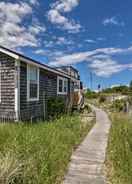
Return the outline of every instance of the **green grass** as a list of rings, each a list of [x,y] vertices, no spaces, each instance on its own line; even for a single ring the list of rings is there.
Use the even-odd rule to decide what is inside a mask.
[[[78,116],[70,116],[66,117],[66,116],[52,122],[41,123],[35,124],[1,124],[0,127],[0,183],[5,184],[57,184],[61,183],[73,150],[82,140],[92,126],[92,123],[83,124]]]
[[[108,178],[111,184],[132,184],[132,119],[131,119],[127,116],[123,114],[113,114],[112,117],[112,125],[109,137],[109,141],[108,148],[106,164],[107,168]]]

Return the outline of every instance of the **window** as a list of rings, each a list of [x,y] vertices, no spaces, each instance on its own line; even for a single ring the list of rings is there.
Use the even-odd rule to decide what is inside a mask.
[[[68,84],[67,80],[64,80],[64,92],[67,93],[67,90]]]
[[[27,70],[27,100],[30,101],[34,101],[39,100],[39,69],[37,67],[30,65],[28,65]]]
[[[63,80],[61,79],[59,79],[59,92],[63,92]]]
[[[75,73],[75,78],[78,79],[78,75],[79,74]]]
[[[58,80],[57,85],[58,83],[57,88],[57,93],[60,94],[67,94],[68,90],[68,80],[67,79],[62,77],[58,77]]]
[[[74,91],[76,91],[80,90],[80,81],[76,81],[75,83],[74,81]]]

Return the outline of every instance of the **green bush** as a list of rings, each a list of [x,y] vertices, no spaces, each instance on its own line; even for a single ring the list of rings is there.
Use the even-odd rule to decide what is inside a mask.
[[[101,95],[99,98],[99,103],[104,103],[106,100],[106,96],[105,95]]]
[[[60,97],[52,97],[48,99],[47,106],[48,118],[55,118],[65,113],[65,106],[64,99]]]
[[[124,111],[126,103],[125,100],[121,99],[122,100],[115,100],[111,106],[110,109],[114,111],[119,112]]]
[[[88,89],[86,93],[85,92],[85,97],[89,99],[93,99],[98,97],[98,93],[95,92]]]

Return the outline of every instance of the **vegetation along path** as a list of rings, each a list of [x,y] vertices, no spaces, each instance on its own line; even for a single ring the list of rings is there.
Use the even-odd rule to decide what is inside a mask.
[[[95,110],[96,116],[96,123],[93,128],[86,137],[85,139],[75,152],[73,153],[70,164],[69,165],[68,173],[66,175],[64,180],[64,184],[105,184],[106,182],[104,170],[104,166],[105,156],[108,138],[108,135],[111,123],[107,115],[103,110],[93,107],[91,107]]]

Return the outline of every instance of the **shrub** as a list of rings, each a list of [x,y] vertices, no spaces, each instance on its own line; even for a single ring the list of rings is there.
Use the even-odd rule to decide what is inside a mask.
[[[105,95],[101,95],[99,98],[99,103],[104,103],[106,100],[106,96]]]
[[[115,111],[118,112],[124,111],[126,104],[125,100],[121,99],[122,100],[115,100],[111,106],[110,108]]]
[[[62,114],[64,114],[65,110],[65,106],[64,99],[60,97],[51,97],[50,99],[49,97],[47,104],[48,118],[53,118],[57,117]]]
[[[85,97],[89,99],[94,99],[98,98],[98,93],[94,92],[89,90],[89,91],[86,92]]]

